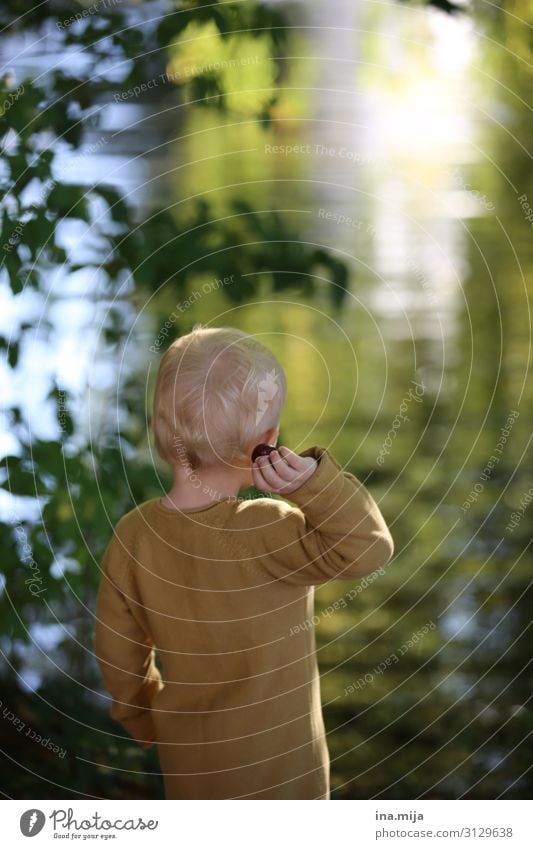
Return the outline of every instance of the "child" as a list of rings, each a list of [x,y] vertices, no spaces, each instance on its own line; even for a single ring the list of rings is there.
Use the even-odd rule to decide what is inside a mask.
[[[96,653],[106,686],[113,698],[111,714],[144,749],[156,742],[168,799],[329,799],[329,759],[323,722],[312,619],[314,586],[336,579],[354,580],[384,565],[392,558],[394,543],[380,510],[362,482],[342,469],[326,448],[310,448],[299,455],[284,447],[251,463],[251,453],[258,443],[275,444],[286,391],[284,371],[270,351],[252,337],[232,328],[198,328],[174,342],[161,359],[156,385],[152,423],[157,451],[172,467],[174,482],[167,496],[143,502],[119,521],[104,557],[96,614]],[[254,483],[259,490],[288,497],[295,507],[278,498],[238,498],[238,492]],[[163,673],[154,661],[157,649]]]

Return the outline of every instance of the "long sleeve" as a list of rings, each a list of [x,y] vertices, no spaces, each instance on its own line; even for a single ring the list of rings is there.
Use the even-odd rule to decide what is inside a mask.
[[[102,565],[102,576],[97,598],[95,634],[95,655],[104,679],[105,687],[112,697],[111,717],[122,724],[127,731],[143,748],[148,748],[155,741],[155,731],[150,710],[151,701],[163,686],[160,673],[156,665],[154,644],[135,618],[128,604],[127,577],[124,551],[118,541],[113,537],[105,553]]]
[[[288,496],[296,508],[280,501],[271,502],[270,520],[258,528],[264,553],[262,560],[265,569],[271,576],[294,584],[313,585],[336,579],[350,580],[367,574],[383,566],[393,557],[394,541],[378,506],[362,482],[352,474],[344,471],[327,449],[315,447],[302,452],[302,456],[312,456],[319,462],[316,471],[299,489]]]

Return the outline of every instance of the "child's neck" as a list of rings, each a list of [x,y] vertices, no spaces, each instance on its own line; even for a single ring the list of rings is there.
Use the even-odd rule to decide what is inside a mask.
[[[214,466],[195,470],[177,467],[173,470],[174,480],[172,488],[161,501],[163,505],[172,509],[183,510],[206,506],[217,501],[237,496],[240,490],[251,484],[251,474],[247,469],[228,466]]]

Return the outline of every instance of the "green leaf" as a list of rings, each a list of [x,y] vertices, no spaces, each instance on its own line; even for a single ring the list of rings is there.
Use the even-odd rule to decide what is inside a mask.
[[[19,352],[19,344],[16,342],[10,342],[8,349],[7,356],[8,362],[11,368],[15,368],[18,362]]]
[[[64,479],[64,468],[62,450],[62,446],[60,442],[52,441],[39,441],[34,442],[31,446],[31,454],[33,462],[38,469],[51,474],[60,479]]]
[[[56,224],[47,218],[44,210],[40,210],[33,218],[27,221],[25,225],[22,239],[24,244],[29,248],[33,261],[39,257],[45,246],[48,248],[52,242]]]
[[[130,210],[118,191],[114,188],[107,186],[97,185],[92,188],[93,193],[100,195],[106,202],[114,219],[121,222],[130,224]]]
[[[332,264],[332,279],[331,298],[333,303],[336,307],[340,307],[344,301],[347,293],[348,281],[349,276],[347,267],[342,261],[334,261]]]
[[[21,273],[22,269],[22,264],[18,255],[17,251],[14,249],[5,256],[5,266],[8,273],[11,289],[14,295],[22,291],[24,285]]]
[[[47,397],[53,399],[56,407],[58,424],[63,435],[71,436],[74,431],[74,422],[68,410],[68,398],[65,392],[56,386],[49,392]],[[62,453],[61,442],[54,442],[44,443],[51,450],[56,449]]]
[[[23,462],[21,458],[17,457],[6,457],[2,462],[3,467],[8,471],[8,478],[3,488],[9,491],[13,494],[27,496],[34,496],[38,494],[37,489],[37,481],[33,472],[28,467],[27,462]]]
[[[49,209],[57,214],[62,218],[68,217],[79,218],[90,223],[89,211],[86,194],[88,189],[82,185],[71,185],[57,183],[49,194],[47,204]]]

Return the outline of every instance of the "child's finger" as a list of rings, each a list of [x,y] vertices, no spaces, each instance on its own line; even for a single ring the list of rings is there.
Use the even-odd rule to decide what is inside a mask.
[[[254,484],[256,488],[265,492],[270,492],[270,486],[264,478],[259,467],[254,462],[254,466],[252,468],[252,475]]]
[[[299,472],[304,471],[307,467],[306,460],[285,446],[280,446],[279,453],[291,468]]]
[[[287,482],[282,478],[280,477],[271,464],[268,457],[260,456],[256,462],[260,469],[262,475],[269,485],[277,489],[284,486]]]
[[[280,454],[277,450],[272,452],[268,457],[270,463],[281,478],[287,482],[292,482],[294,478],[294,471]]]

